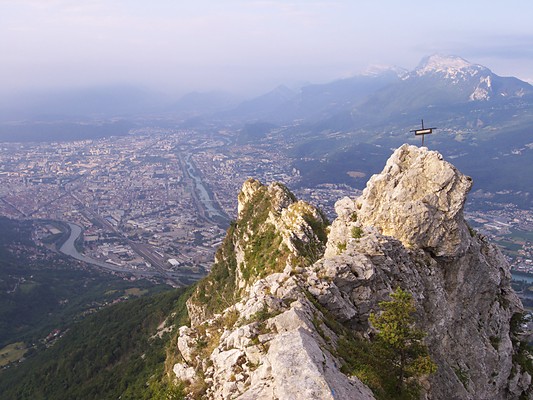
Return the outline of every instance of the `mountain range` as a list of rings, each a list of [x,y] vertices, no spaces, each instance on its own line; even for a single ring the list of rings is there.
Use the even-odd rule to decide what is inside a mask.
[[[512,77],[500,77],[486,67],[471,63],[458,56],[433,55],[423,59],[415,69],[410,71],[397,67],[371,67],[365,73],[322,84],[307,84],[293,90],[282,84],[271,91],[254,98],[239,100],[238,96],[222,92],[194,92],[184,95],[177,101],[147,89],[131,86],[114,86],[62,91],[21,94],[0,106],[0,115],[5,120],[21,118],[97,117],[128,117],[162,113],[179,117],[202,116],[212,118],[229,118],[249,121],[255,118],[272,122],[288,123],[297,120],[316,121],[333,116],[338,113],[347,112],[363,115],[380,109],[380,118],[419,109],[466,104],[476,104],[481,108],[499,102],[519,99],[531,101],[533,87],[528,83]]]
[[[303,184],[324,183],[316,177],[342,177],[349,171],[361,171],[369,175],[376,172],[379,164],[386,160],[386,149],[406,143],[421,143],[410,131],[421,128],[420,119],[437,128],[426,144],[454,160],[457,166],[476,179],[476,189],[496,193],[497,202],[508,202],[530,207],[532,203],[531,190],[533,186],[533,142],[530,127],[533,122],[533,87],[528,83],[512,77],[501,77],[481,65],[472,64],[457,56],[434,55],[426,58],[412,71],[393,69],[337,81],[328,84],[306,86],[289,98],[285,89],[281,97],[279,88],[270,93],[245,104],[261,104],[256,108],[237,108],[233,110],[232,118],[247,120],[254,119],[283,126],[281,135],[295,143],[291,153],[296,159],[313,157],[327,162],[296,162],[307,179]],[[518,170],[523,179],[513,179]],[[352,184],[346,177],[343,183]]]
[[[530,190],[533,185],[533,148],[530,127],[533,123],[533,86],[516,78],[499,76],[486,67],[471,63],[458,56],[434,55],[424,58],[414,70],[382,67],[372,69],[363,74],[322,84],[307,84],[296,89],[281,85],[262,95],[246,100],[221,92],[191,93],[172,101],[145,90],[124,87],[94,89],[33,98],[27,102],[21,101],[18,107],[26,107],[21,115],[14,100],[10,109],[0,106],[0,117],[6,122],[0,123],[0,140],[62,140],[100,137],[104,135],[125,135],[130,129],[145,126],[212,130],[218,126],[235,133],[235,143],[249,143],[268,137],[284,143],[290,141],[289,157],[294,158],[295,167],[302,170],[302,186],[328,182],[334,176],[335,182],[362,185],[363,181],[354,183],[345,176],[347,171],[360,171],[370,176],[386,160],[388,149],[406,143],[420,143],[409,131],[419,128],[422,119],[430,126],[438,128],[425,144],[452,158],[458,167],[476,178],[478,189],[495,193],[500,191],[499,202],[515,202],[530,207],[533,201]],[[524,177],[520,180],[512,179],[517,171]],[[79,125],[80,118],[90,120]],[[370,159],[364,155],[369,153],[376,155]],[[326,165],[316,160],[327,159]]]
[[[424,110],[446,112],[447,108],[457,109],[459,105],[469,108],[485,108],[506,102],[520,100],[530,102],[533,95],[533,87],[528,83],[512,77],[500,77],[482,65],[472,64],[457,56],[433,55],[422,60],[412,72],[397,68],[385,68],[354,77],[338,80],[326,84],[305,86],[297,91],[281,86],[266,94],[243,103],[226,114],[233,117],[245,119],[258,118],[272,122],[287,123],[295,120],[318,121],[346,113],[352,115],[353,128],[369,122],[379,123],[406,113],[420,112]]]

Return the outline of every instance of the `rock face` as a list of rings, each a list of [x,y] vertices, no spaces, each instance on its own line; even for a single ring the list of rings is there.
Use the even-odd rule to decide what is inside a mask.
[[[442,160],[442,156],[438,153],[406,144],[399,148],[390,158],[381,174],[375,175],[371,178],[357,204],[357,214],[363,225],[377,227],[385,235],[397,238],[407,247],[421,248],[437,256],[454,257],[462,255],[470,245],[470,234],[462,214],[466,196],[472,185],[472,180],[459,172],[454,166]]]
[[[482,237],[469,230],[461,212],[472,182],[437,154],[427,149],[404,145],[393,154],[382,173],[372,177],[360,199],[343,198],[336,204],[337,218],[327,231],[322,214],[312,206],[296,200],[283,185],[264,186],[253,180],[246,181],[239,197],[239,217],[218,253],[211,274],[198,285],[188,302],[191,327],[181,327],[175,343],[179,361],[173,367],[174,374],[180,381],[189,382],[190,398],[228,399],[375,399],[374,394],[358,377],[349,375],[341,348],[348,338],[369,338],[373,331],[367,318],[397,286],[411,293],[416,304],[417,326],[427,332],[426,342],[433,360],[438,366],[437,372],[421,382],[424,399],[517,399],[531,394],[531,378],[513,358],[518,351],[516,338],[511,328],[511,319],[522,311],[520,301],[510,287],[509,267],[500,252]]]

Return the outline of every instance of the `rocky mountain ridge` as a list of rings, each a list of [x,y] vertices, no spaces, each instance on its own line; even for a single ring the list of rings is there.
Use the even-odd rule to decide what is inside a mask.
[[[331,226],[316,208],[295,198],[284,186],[277,183],[265,186],[254,180],[248,180],[239,194],[239,213],[216,257],[211,274],[197,286],[187,303],[191,325],[179,328],[174,352],[168,355],[167,365],[177,379],[186,383],[190,398],[230,399],[384,399],[382,380],[371,380],[350,362],[350,352],[365,346],[375,332],[369,321],[370,313],[378,310],[380,301],[387,300],[394,289],[399,287],[411,294],[415,302],[417,326],[427,332],[426,343],[438,372],[419,380],[422,399],[516,399],[531,396],[531,377],[521,360],[516,322],[522,311],[520,301],[510,287],[510,275],[508,265],[498,250],[468,227],[462,216],[463,205],[472,182],[434,151],[405,145],[395,151],[381,173],[372,177],[360,199],[340,199],[335,206],[338,216]]]
[[[492,99],[501,98],[522,97],[527,93],[531,93],[532,89],[530,85],[515,78],[501,77],[495,74],[488,68],[478,64],[473,64],[462,58],[457,56],[447,56],[436,54],[422,60],[418,67],[413,71],[409,73],[402,78],[404,80],[414,79],[422,77],[431,78],[443,82],[449,82],[452,86],[465,85],[465,90],[471,90],[467,101],[487,101]]]
[[[344,120],[353,113],[352,128],[363,126],[369,122],[382,121],[391,115],[400,116],[408,110],[439,106],[443,112],[448,108],[456,109],[457,104],[476,104],[481,107],[486,107],[489,103],[517,99],[533,95],[533,87],[528,83],[513,77],[501,77],[484,66],[472,63],[458,56],[435,54],[422,59],[416,68],[410,71],[395,67],[373,67],[361,74],[323,84],[310,84],[294,90],[281,86],[263,95],[246,101],[232,110],[228,110],[224,115],[243,119],[265,121],[278,124],[290,123],[296,120],[309,124],[313,124],[323,119],[338,118],[343,115]],[[387,112],[376,112],[383,109]]]

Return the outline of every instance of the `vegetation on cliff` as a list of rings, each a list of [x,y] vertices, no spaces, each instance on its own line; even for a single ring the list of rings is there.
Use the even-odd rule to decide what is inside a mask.
[[[58,343],[45,351],[27,359],[23,364],[0,372],[0,392],[5,399],[29,399],[33,400],[46,399],[66,400],[77,399],[153,399],[168,394],[178,395],[179,389],[165,379],[163,371],[169,334],[160,329],[161,335],[154,335],[161,323],[166,320],[166,326],[178,326],[187,322],[185,303],[187,296],[184,290],[174,290],[162,294],[135,299],[106,308],[74,325]],[[172,319],[167,320],[168,315],[172,315]]]
[[[239,218],[231,223],[226,236],[215,257],[215,262],[209,275],[198,283],[190,301],[202,308],[204,317],[208,317],[223,310],[236,302],[241,298],[244,288],[249,286],[257,280],[276,272],[282,272],[287,265],[304,267],[309,265],[322,256],[327,238],[327,220],[321,212],[306,203],[298,202],[292,193],[282,184],[276,183],[266,187],[255,180],[249,180],[250,192],[247,197],[242,191],[239,197]],[[292,233],[284,225],[305,224],[309,229],[298,237],[283,237]]]
[[[372,313],[369,319],[373,327],[377,330],[376,343],[377,354],[383,365],[387,365],[393,386],[401,398],[406,397],[418,398],[418,394],[416,378],[436,372],[436,365],[430,358],[427,346],[422,342],[426,334],[423,330],[415,327],[415,316],[416,308],[411,294],[398,287],[391,295],[391,300],[380,302],[381,314]]]
[[[436,372],[436,364],[430,359],[428,347],[422,342],[427,333],[415,327],[415,305],[411,294],[398,287],[390,296],[392,300],[379,302],[381,313],[371,313],[370,320],[376,331],[372,338],[365,338],[355,331],[340,322],[307,291],[307,297],[317,309],[318,315],[314,316],[313,324],[322,337],[329,343],[329,350],[342,360],[342,370],[345,374],[357,377],[371,389],[376,399],[381,400],[413,400],[420,397],[420,390],[419,379]],[[339,338],[335,346],[325,333],[322,324],[336,334]]]

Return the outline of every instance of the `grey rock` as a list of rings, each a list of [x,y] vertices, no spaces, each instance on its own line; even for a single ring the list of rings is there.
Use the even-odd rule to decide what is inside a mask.
[[[174,372],[179,379],[193,380],[192,370],[201,371],[210,384],[205,397],[209,399],[354,399],[369,400],[374,398],[371,390],[355,377],[340,372],[341,354],[332,354],[340,336],[327,327],[326,318],[332,318],[355,335],[367,339],[373,330],[368,321],[370,313],[379,309],[379,302],[389,299],[390,293],[398,287],[411,293],[416,305],[417,326],[427,332],[426,343],[438,368],[436,373],[420,380],[423,399],[499,400],[520,398],[531,385],[531,377],[512,361],[517,350],[510,324],[511,318],[522,311],[522,305],[511,287],[509,266],[500,252],[483,237],[470,233],[463,217],[463,206],[472,182],[435,152],[405,144],[392,155],[382,173],[372,177],[361,197],[356,200],[345,198],[336,203],[337,218],[331,225],[324,256],[311,265],[298,261],[300,244],[318,243],[303,214],[321,217],[311,206],[295,201],[282,185],[271,184],[268,190],[276,194],[269,222],[277,227],[292,255],[283,272],[277,272],[244,286],[237,282],[235,286],[242,289],[242,299],[220,314],[207,318],[200,305],[189,306],[192,328],[179,328],[178,347],[186,363],[176,364]],[[210,356],[212,366],[195,357],[194,345],[202,334],[204,339],[218,339]],[[248,180],[239,196],[239,212],[261,186],[257,181]],[[239,313],[237,324],[219,328],[230,311]],[[234,244],[242,252],[253,232],[246,232],[242,242]]]
[[[441,155],[437,152],[405,144],[395,151],[387,162],[383,171],[370,179],[362,195],[357,201],[358,217],[362,224],[376,226],[383,234],[395,237],[408,247],[418,247],[431,252],[437,256],[453,257],[462,255],[469,246],[470,238],[468,228],[463,218],[463,209],[466,196],[472,185],[472,180],[458,171],[454,166],[443,160]]]

